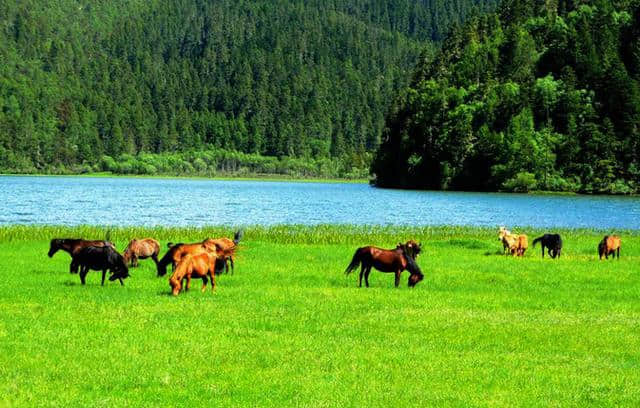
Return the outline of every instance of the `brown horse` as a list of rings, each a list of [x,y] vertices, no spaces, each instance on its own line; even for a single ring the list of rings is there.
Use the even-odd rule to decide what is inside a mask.
[[[382,272],[395,274],[395,287],[399,286],[400,279],[402,271],[408,270],[411,274],[408,280],[408,286],[413,287],[422,280],[424,276],[411,254],[417,255],[420,251],[420,247],[415,245],[415,241],[410,241],[405,244],[400,244],[394,249],[384,249],[372,246],[361,247],[356,250],[351,262],[345,270],[345,274],[349,274],[361,264],[361,268],[359,278],[359,287],[362,287],[362,279],[364,275],[366,287],[369,287],[368,277],[372,267]]]
[[[159,253],[160,247],[159,242],[151,238],[140,239],[141,240],[135,239],[131,240],[128,245],[123,254],[124,259],[127,264],[131,264],[132,267],[138,267],[138,259],[145,259],[151,257],[156,264],[159,262],[157,257]]]
[[[616,254],[618,259],[620,254],[621,240],[618,236],[613,235],[609,236],[607,234],[598,245],[598,249],[599,259],[601,260],[604,255],[607,260],[610,254],[614,256],[611,258],[616,258]]]
[[[229,273],[229,263],[231,266],[231,273],[233,276],[234,270],[235,251],[238,249],[238,244],[243,234],[242,230],[238,230],[235,234],[233,240],[225,237],[214,239],[210,239],[219,249],[218,257],[219,257],[215,273],[220,274],[224,266],[225,273]]]
[[[169,250],[157,263],[157,272],[158,278],[167,274],[167,266],[171,264],[174,271],[178,264],[185,255],[197,255],[201,253],[206,252],[217,254],[220,249],[212,239],[207,239],[201,242],[189,244],[180,243],[176,244],[168,243]]]
[[[167,271],[167,266],[171,263],[174,271],[181,258],[187,254],[194,255],[201,252],[209,252],[216,253],[218,257],[216,265],[217,274],[225,267],[228,272],[228,266],[227,262],[231,263],[232,272],[234,268],[234,258],[237,247],[242,235],[242,231],[240,230],[234,234],[234,241],[226,238],[213,239],[209,238],[199,243],[187,244],[180,243],[176,244],[168,243],[169,250],[157,263],[158,277],[166,275]]]
[[[78,268],[79,264],[75,258],[82,249],[89,247],[101,247],[108,246],[114,249],[116,248],[111,242],[103,240],[94,240],[72,239],[52,239],[50,243],[50,247],[48,255],[51,259],[58,250],[63,250],[71,255],[72,259],[70,266],[70,273],[78,273]]]
[[[216,255],[208,252],[202,252],[196,255],[187,254],[181,259],[169,280],[173,295],[176,296],[181,292],[183,279],[187,279],[186,289],[189,290],[192,276],[202,278],[203,284],[201,291],[204,292],[207,284],[207,275],[210,278],[212,291],[213,292],[215,288],[215,281]]]
[[[528,247],[528,237],[524,234],[512,234],[502,226],[499,230],[499,234],[498,238],[503,244],[503,248],[508,248],[513,256],[523,256],[525,252]]]

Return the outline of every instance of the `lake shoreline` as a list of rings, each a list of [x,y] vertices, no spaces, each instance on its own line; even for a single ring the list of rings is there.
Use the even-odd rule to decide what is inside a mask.
[[[254,181],[277,182],[314,183],[349,184],[368,184],[370,180],[364,179],[350,179],[312,178],[289,178],[285,176],[268,174],[260,175],[253,174],[246,176],[195,176],[187,175],[183,176],[179,175],[148,175],[126,174],[118,174],[110,172],[96,172],[94,173],[70,174],[20,173],[0,173],[0,176],[17,177],[49,177],[53,178],[57,177],[62,178],[103,178],[126,179],[148,179],[171,180],[197,180],[230,181]]]

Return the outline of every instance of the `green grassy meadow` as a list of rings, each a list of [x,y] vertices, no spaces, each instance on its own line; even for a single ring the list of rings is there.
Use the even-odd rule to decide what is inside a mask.
[[[144,260],[122,287],[116,281],[100,286],[100,273],[91,271],[83,288],[77,275],[68,274],[69,255],[60,251],[50,260],[46,254],[52,237],[104,238],[105,230],[97,227],[0,227],[0,406],[407,406],[640,406],[640,237],[637,232],[620,232],[623,241],[620,261],[597,261],[596,247],[604,232],[581,230],[560,231],[566,244],[561,260],[540,259],[540,248],[530,249],[522,260],[503,256],[495,230],[473,228],[319,227],[282,226],[246,228],[234,275],[220,275],[216,292],[199,293],[200,281],[194,281],[190,292],[172,298],[167,277],[157,278],[152,260]],[[426,277],[415,289],[407,288],[408,273],[404,272],[399,290],[393,287],[393,275],[371,272],[369,289],[357,287],[357,274],[342,274],[357,247],[369,244],[389,247],[410,237],[422,241],[424,251],[417,260]],[[208,236],[233,235],[225,228],[117,228],[108,233],[121,251],[131,237],[154,236],[164,245],[169,241],[196,241]],[[541,231],[527,230],[530,242]]]

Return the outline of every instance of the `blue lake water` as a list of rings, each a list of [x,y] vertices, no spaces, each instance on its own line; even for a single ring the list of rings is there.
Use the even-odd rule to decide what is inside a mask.
[[[68,225],[90,224],[107,225],[173,225],[177,226],[228,225],[319,224],[330,223],[376,225],[442,225],[568,227],[611,229],[640,229],[640,197],[528,195],[519,194],[406,191],[380,189],[364,184],[349,184],[163,179],[0,176],[0,224],[45,224]]]

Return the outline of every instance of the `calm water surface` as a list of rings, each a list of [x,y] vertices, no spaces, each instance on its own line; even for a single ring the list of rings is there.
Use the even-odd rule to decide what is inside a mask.
[[[341,184],[241,181],[112,178],[40,177],[0,176],[0,224],[48,224],[69,225],[88,224],[111,225],[250,225],[343,223],[348,224],[459,225],[489,226],[504,225],[636,229],[640,229],[640,197],[582,196],[539,196],[512,194],[408,191],[377,189],[365,184]]]

